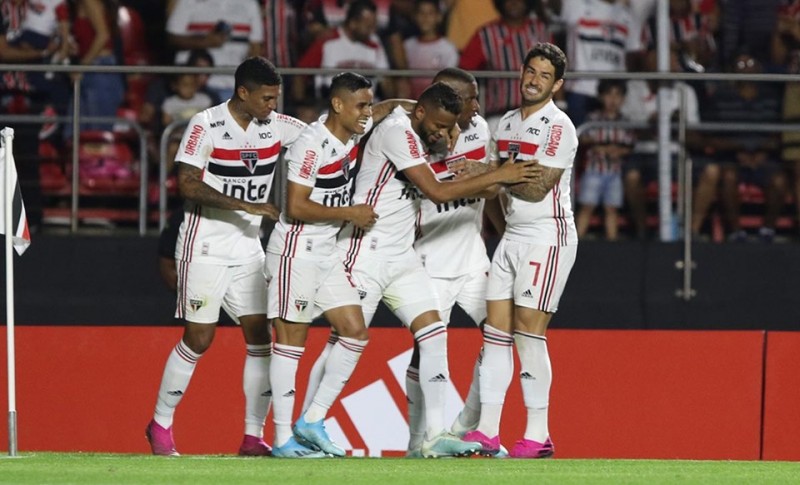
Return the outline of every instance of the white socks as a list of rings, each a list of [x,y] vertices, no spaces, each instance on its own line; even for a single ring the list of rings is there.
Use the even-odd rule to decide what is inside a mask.
[[[295,400],[295,381],[299,361],[303,354],[304,348],[275,343],[273,347],[273,355],[269,375],[272,386],[273,400],[273,418],[275,426],[274,446],[283,446],[292,436],[292,416]]]
[[[473,368],[473,374],[471,384],[465,402],[464,407],[457,417],[455,422],[451,428],[454,433],[459,434],[475,429],[479,421],[481,413],[480,390],[480,378],[479,374],[481,362],[483,357],[483,350],[482,348]]]
[[[506,393],[512,378],[514,366],[512,345],[514,340],[511,335],[487,324],[483,328],[484,340],[482,361],[480,367],[480,398],[481,404],[480,421],[477,429],[490,438],[498,435],[503,405]]]
[[[262,345],[246,345],[247,352],[244,365],[243,378],[243,387],[245,398],[245,434],[262,438],[265,421],[269,410],[272,394],[270,383],[270,362],[272,353],[270,344]]]
[[[525,406],[527,410],[527,425],[523,437],[543,444],[549,435],[548,426],[548,415],[549,393],[552,381],[552,370],[545,337],[524,332],[516,331],[514,336],[521,364],[520,378]]]
[[[305,412],[309,407],[313,398],[316,393],[324,374],[327,359],[334,346],[338,340],[338,334],[332,330],[330,334],[327,342],[323,350],[314,363],[310,372],[303,404],[302,411]]]
[[[186,390],[190,381],[197,363],[202,354],[194,353],[181,339],[170,353],[165,366],[155,408],[154,419],[160,426],[166,429],[172,426],[174,413]]]
[[[447,358],[447,328],[442,322],[436,322],[414,333],[414,337],[419,347],[420,353],[419,382],[423,397],[427,439],[433,438],[444,430],[444,419],[446,392],[446,385],[449,381],[449,372]]]
[[[304,414],[306,423],[313,423],[325,418],[328,410],[333,404],[352,374],[359,359],[368,341],[339,336],[337,343],[333,346],[325,364],[324,373],[317,391],[312,398],[312,402]]]
[[[425,414],[424,400],[419,380],[419,370],[409,365],[406,374],[406,389],[409,424],[409,432],[410,436],[408,450],[412,450],[420,448],[424,438],[426,425]]]

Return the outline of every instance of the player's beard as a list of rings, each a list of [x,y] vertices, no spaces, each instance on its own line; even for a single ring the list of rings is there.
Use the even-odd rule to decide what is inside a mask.
[[[552,95],[552,90],[540,90],[538,95],[534,95],[528,94],[526,90],[526,86],[521,86],[520,89],[522,102],[522,106],[530,106],[539,104],[544,102],[548,100]]]

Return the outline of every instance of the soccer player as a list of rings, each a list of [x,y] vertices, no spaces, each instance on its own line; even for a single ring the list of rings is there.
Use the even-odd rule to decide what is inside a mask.
[[[325,415],[351,375],[368,339],[358,292],[346,275],[340,253],[336,249],[336,236],[343,223],[348,222],[360,229],[368,230],[378,217],[370,204],[350,205],[353,180],[357,172],[358,143],[373,121],[378,122],[399,104],[392,99],[373,106],[372,82],[360,75],[346,71],[334,77],[331,82],[328,114],[308,126],[286,154],[288,166],[287,205],[272,233],[267,247],[266,274],[268,285],[268,317],[274,322],[276,337],[270,374],[274,399],[275,438],[272,456],[306,458],[345,455],[345,450],[331,441],[324,427]],[[298,362],[303,353],[309,327],[313,318],[322,312],[338,336],[326,361],[323,376],[318,388],[308,397],[309,405],[293,427],[291,421],[295,398],[295,384]]]
[[[457,303],[477,325],[482,325],[486,316],[486,289],[489,261],[481,234],[484,198],[472,197],[439,204],[422,197],[417,222],[417,237],[415,249],[436,288],[440,303],[439,312],[445,325],[449,324],[452,307]],[[473,75],[459,68],[446,68],[438,72],[433,82],[443,82],[453,87],[463,100],[464,105],[457,122],[461,132],[454,148],[443,154],[430,155],[430,165],[439,181],[448,180],[454,176],[448,169],[448,164],[465,159],[470,159],[485,162],[490,135],[487,123],[479,114],[478,85]],[[418,377],[419,351],[416,344],[406,376],[406,384],[410,437],[408,457],[419,457],[425,427],[421,389]],[[465,407],[452,427],[453,433],[460,436],[478,426],[480,404],[476,362],[474,376]]]
[[[212,343],[221,307],[241,325],[246,345],[243,384],[245,399],[245,435],[238,454],[259,456],[270,455],[271,449],[263,440],[263,430],[271,396],[269,377],[271,330],[266,317],[267,289],[263,275],[264,253],[258,236],[263,215],[276,220],[280,212],[267,199],[281,148],[294,142],[306,125],[300,121],[274,111],[281,91],[281,77],[269,61],[258,56],[243,61],[235,70],[235,92],[229,101],[200,112],[191,119],[182,139],[176,159],[179,164],[179,189],[185,200],[185,217],[179,231],[175,254],[178,276],[176,317],[186,321],[183,337],[169,355],[164,371],[153,418],[145,431],[154,455],[177,455],[172,432],[173,415],[187,388],[198,361]]]
[[[424,400],[426,420],[426,429],[420,452],[425,457],[468,455],[480,449],[480,444],[465,442],[446,431],[444,425],[445,386],[449,379],[446,328],[439,315],[435,289],[413,249],[414,227],[419,201],[419,190],[435,203],[444,203],[473,195],[497,183],[512,183],[533,180],[538,172],[533,163],[507,164],[490,173],[455,182],[438,182],[427,162],[425,149],[435,145],[454,126],[464,104],[454,89],[444,83],[435,83],[423,92],[410,114],[400,106],[372,131],[365,145],[355,185],[353,204],[370,204],[379,217],[372,228],[364,230],[353,225],[345,226],[339,237],[338,247],[346,252],[345,265],[360,293],[365,320],[369,324],[381,299],[411,331],[420,350],[419,380]]]
[[[512,448],[510,456],[520,458],[539,458],[552,456],[554,448],[549,435],[547,415],[552,374],[545,333],[565,286],[576,256],[578,240],[570,200],[570,179],[578,142],[574,126],[566,114],[553,103],[552,96],[562,87],[566,61],[564,53],[552,43],[537,43],[527,54],[522,65],[519,88],[522,95],[522,106],[505,114],[492,138],[490,160],[537,160],[542,170],[541,177],[530,183],[518,184],[507,189],[509,200],[505,232],[492,260],[487,291],[487,321],[483,328],[484,340],[483,355],[480,367],[480,419],[477,429],[465,435],[463,439],[482,443],[485,454],[500,451],[499,426],[503,403],[513,372],[512,344],[516,343],[521,365],[520,377],[527,414],[527,425],[523,437]]]

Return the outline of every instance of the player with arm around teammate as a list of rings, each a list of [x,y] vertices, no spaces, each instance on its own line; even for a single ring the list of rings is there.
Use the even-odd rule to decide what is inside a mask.
[[[336,250],[336,236],[343,223],[348,222],[363,230],[368,230],[378,217],[369,204],[350,205],[353,181],[358,169],[357,161],[360,137],[371,127],[373,115],[377,123],[400,102],[390,99],[373,107],[372,82],[360,75],[346,71],[334,77],[331,84],[328,113],[307,127],[286,155],[288,166],[287,205],[271,235],[267,248],[266,273],[268,284],[269,317],[274,322],[276,337],[271,373],[274,401],[275,438],[273,456],[311,458],[328,455],[344,456],[346,451],[330,440],[324,426],[324,418],[351,375],[367,342],[367,333],[358,292],[345,272],[340,253]],[[339,335],[325,363],[324,374],[319,385],[307,398],[309,404],[293,427],[291,421],[294,406],[295,382],[298,362],[303,353],[310,323],[321,312]]]
[[[558,47],[548,43],[538,43],[528,52],[521,67],[520,86],[522,106],[505,114],[493,135],[490,156],[494,160],[537,160],[543,174],[535,182],[514,185],[506,189],[509,201],[504,235],[492,259],[487,290],[487,320],[484,326],[484,344],[480,372],[481,415],[477,429],[465,435],[464,439],[481,442],[485,454],[500,450],[499,425],[504,399],[513,374],[513,344],[517,349],[521,364],[520,376],[528,422],[523,437],[512,448],[509,456],[520,458],[541,458],[551,456],[555,450],[549,435],[547,417],[552,374],[545,334],[549,322],[556,310],[576,256],[578,240],[570,200],[570,182],[578,141],[573,123],[552,101],[553,94],[561,88],[567,59]]]
[[[489,264],[485,245],[481,235],[484,203],[484,198],[476,196],[438,204],[422,197],[416,223],[417,237],[414,246],[437,291],[443,324],[449,324],[452,307],[457,303],[477,325],[482,325],[486,316],[486,288]],[[433,82],[443,82],[454,88],[465,103],[457,122],[461,131],[455,146],[441,154],[430,154],[430,165],[438,180],[449,180],[454,176],[448,169],[449,165],[460,160],[469,159],[485,163],[490,134],[486,121],[479,115],[478,86],[474,76],[460,68],[445,68],[437,74]],[[416,344],[406,375],[406,384],[410,438],[407,456],[418,458],[425,428],[425,423],[419,379],[419,352]],[[473,381],[464,408],[452,427],[452,432],[459,436],[477,427],[480,410],[477,372],[478,366],[476,362]],[[497,191],[491,190],[484,195],[493,196]]]
[[[177,456],[171,427],[174,413],[187,388],[198,361],[213,341],[221,307],[241,325],[247,349],[244,367],[243,384],[245,399],[245,435],[238,454],[261,456],[269,455],[272,451],[263,440],[263,429],[271,395],[269,377],[271,330],[266,317],[266,286],[263,276],[264,253],[259,238],[262,216],[277,219],[279,210],[267,201],[281,148],[294,142],[306,124],[275,111],[281,90],[281,78],[273,65],[265,58],[255,57],[240,63],[235,72],[235,92],[229,101],[203,111],[192,118],[184,134],[176,159],[179,164],[179,189],[185,200],[185,217],[179,231],[175,256],[178,276],[176,317],[186,320],[183,336],[169,355],[161,381],[153,420],[148,424],[146,432],[153,454]]]
[[[454,126],[462,108],[462,101],[453,88],[438,82],[425,90],[411,113],[398,107],[371,132],[363,150],[362,160],[356,178],[353,204],[368,203],[380,217],[368,231],[348,224],[339,235],[339,248],[345,252],[345,265],[360,293],[365,320],[369,324],[381,299],[411,331],[420,349],[420,382],[426,414],[426,429],[420,453],[428,457],[470,455],[480,448],[480,444],[465,442],[446,431],[443,423],[445,391],[448,380],[446,327],[441,321],[434,287],[413,249],[414,227],[419,204],[418,190],[438,204],[473,195],[497,183],[526,181],[535,179],[535,170],[532,163],[508,164],[491,173],[457,182],[439,182],[428,165],[425,150],[434,145]]]

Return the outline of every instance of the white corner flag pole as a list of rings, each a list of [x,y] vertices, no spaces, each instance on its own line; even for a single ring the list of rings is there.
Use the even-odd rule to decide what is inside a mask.
[[[9,443],[8,454],[13,457],[17,456],[17,430],[15,373],[14,296],[14,279],[12,246],[12,238],[14,234],[12,217],[13,195],[14,188],[12,184],[12,165],[13,161],[12,146],[15,131],[11,128],[4,128],[2,132],[4,169],[4,184],[3,196],[5,213],[4,218],[6,277],[6,303],[7,363],[8,385],[8,437]]]

